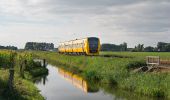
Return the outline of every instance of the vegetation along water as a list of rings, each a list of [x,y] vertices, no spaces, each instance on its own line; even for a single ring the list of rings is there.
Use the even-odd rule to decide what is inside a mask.
[[[144,52],[101,52],[99,56],[75,56],[59,54],[55,52],[37,51],[18,52],[14,51],[8,51],[4,50],[0,52],[0,74],[1,72],[0,81],[0,99],[5,100],[7,99],[12,100],[14,99],[19,100],[43,100],[45,99],[40,93],[37,87],[35,87],[34,82],[37,82],[37,80],[41,80],[40,76],[48,75],[48,69],[42,66],[40,62],[35,62],[34,58],[35,59],[46,59],[48,62],[72,73],[78,75],[88,82],[93,83],[90,90],[95,90],[99,87],[104,89],[105,92],[112,94],[112,89],[121,90],[132,93],[132,94],[154,97],[152,98],[170,99],[170,75],[168,71],[163,71],[141,72],[134,72],[134,70],[142,66],[146,66],[145,59],[146,56],[160,56],[161,60],[166,60],[166,61],[170,60],[170,53],[158,53],[152,52],[148,53]],[[120,92],[124,94],[128,93]],[[118,94],[119,96],[119,91]]]
[[[109,84],[99,84],[92,81],[88,81],[84,79],[80,76],[57,66],[56,66],[49,64],[47,66],[49,73],[47,76],[43,77],[35,82],[36,86],[41,90],[41,94],[45,97],[46,100],[153,100],[155,99],[150,97],[139,95],[137,95],[131,92],[127,91],[112,87],[109,86]]]
[[[34,78],[43,74],[48,74],[48,72],[47,68],[41,66],[41,64],[37,62],[34,62],[33,58],[31,53],[22,52],[18,52],[12,51],[2,50],[4,51],[0,51],[0,99],[9,100],[44,100],[44,97],[40,94],[38,89],[34,86],[33,82],[33,78]]]
[[[31,52],[37,57],[41,58],[45,58],[51,63],[61,67],[76,74],[78,74],[83,77],[87,80],[92,80],[101,84],[106,84],[106,83],[111,85],[111,87],[117,87],[137,94],[155,97],[156,98],[160,98],[169,99],[170,97],[170,74],[167,72],[157,72],[155,71],[146,73],[144,72],[135,73],[133,70],[137,68],[142,66],[146,66],[145,59],[146,56],[159,56],[164,60],[170,59],[170,53],[157,53],[151,52],[153,53],[137,52],[139,53],[135,52],[134,53],[130,52],[103,52],[98,56],[92,56],[94,57],[88,56],[79,56],[61,55],[55,52],[41,52],[37,51],[39,52]],[[106,55],[108,56],[103,56]]]

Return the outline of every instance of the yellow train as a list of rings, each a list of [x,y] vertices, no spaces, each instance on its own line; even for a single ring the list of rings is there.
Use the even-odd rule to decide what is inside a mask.
[[[100,39],[96,37],[88,37],[86,38],[73,40],[65,42],[60,43],[58,49],[59,53],[67,54],[71,54],[84,55],[99,55],[100,47]]]

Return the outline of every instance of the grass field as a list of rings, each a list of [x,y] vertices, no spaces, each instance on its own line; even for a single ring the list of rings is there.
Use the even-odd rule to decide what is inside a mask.
[[[147,56],[160,56],[161,59],[169,59],[170,61],[170,52],[103,52],[99,53],[102,55],[106,54],[111,55],[126,56],[133,57],[140,59],[143,59]]]
[[[24,66],[29,70],[24,70],[29,72],[29,77],[33,77],[35,75],[31,73],[30,72],[32,67],[34,67],[34,69],[42,69],[34,66],[33,59],[31,56],[31,54],[21,53],[22,52],[16,53],[15,60],[13,61],[11,61],[11,53],[15,52],[13,51],[8,51],[2,50],[4,51],[0,51],[0,99],[3,98],[5,99],[3,100],[44,100],[44,99],[40,94],[38,89],[34,86],[33,82],[24,77],[21,77],[20,68],[20,63],[23,63],[24,60],[27,60],[27,64]],[[9,71],[10,66],[11,68],[11,63],[15,63],[14,70],[15,70],[14,79],[14,87],[13,91],[11,91],[8,89]],[[40,72],[38,70],[38,72],[36,74]],[[24,76],[26,76],[25,74]]]
[[[138,52],[134,53],[130,52],[102,52],[101,55],[109,55],[116,56],[111,58],[109,57],[103,57],[97,56],[93,57],[87,56],[75,56],[61,55],[57,53],[53,52],[32,52],[38,57],[47,59],[50,63],[54,64],[60,67],[62,67],[75,73],[81,75],[88,80],[93,80],[97,81],[102,84],[103,83],[110,83],[113,87],[115,86],[126,90],[129,91],[135,92],[139,94],[151,96],[156,97],[161,97],[170,98],[170,73],[134,73],[128,69],[130,69],[130,67],[139,67],[145,65],[145,57],[148,56],[159,56],[163,59],[170,59],[170,53],[162,53]]]

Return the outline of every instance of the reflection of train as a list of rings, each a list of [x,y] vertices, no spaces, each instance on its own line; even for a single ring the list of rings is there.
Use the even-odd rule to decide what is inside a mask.
[[[99,55],[100,45],[100,39],[95,37],[87,37],[89,38],[79,39],[73,40],[61,43],[60,42],[58,49],[60,54],[61,53],[70,54],[85,55]]]
[[[86,81],[81,77],[70,72],[66,71],[62,69],[58,69],[58,73],[63,76],[66,80],[70,81],[73,85],[82,90],[85,92],[88,92],[88,86]]]

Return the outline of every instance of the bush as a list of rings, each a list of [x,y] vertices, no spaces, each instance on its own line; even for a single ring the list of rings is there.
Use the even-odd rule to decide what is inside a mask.
[[[133,61],[129,62],[128,66],[127,64],[127,69],[132,69],[141,67],[146,66],[147,66],[146,62],[142,60],[138,61]]]
[[[101,76],[96,72],[98,71],[92,70],[86,70],[84,73],[84,75],[87,80],[100,81],[102,79]]]
[[[16,52],[10,51],[5,51],[7,50],[3,51],[0,51],[0,67],[7,68],[9,68],[10,67],[12,63],[15,63],[11,61],[11,59],[12,55]]]

